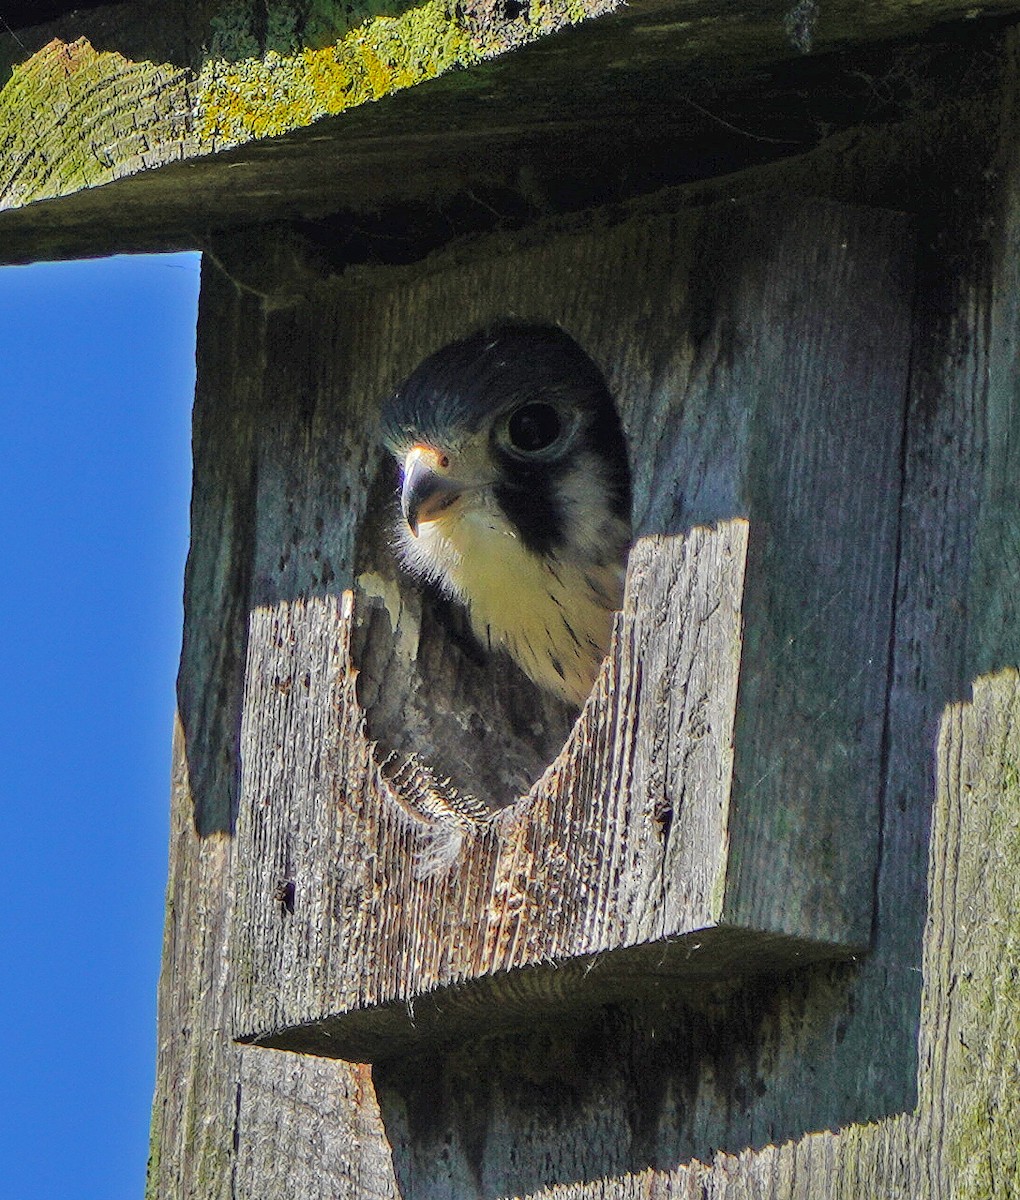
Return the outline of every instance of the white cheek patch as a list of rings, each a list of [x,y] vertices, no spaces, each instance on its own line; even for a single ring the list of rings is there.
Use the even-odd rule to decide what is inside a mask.
[[[516,540],[515,534],[492,498],[480,493],[470,499],[463,498],[450,510],[435,520],[421,524],[416,537],[404,521],[399,522],[397,532],[398,552],[405,566],[418,577],[438,586],[447,594],[466,603],[478,595],[477,588],[487,575],[499,575],[502,587],[512,577],[513,565],[507,558],[507,543]]]
[[[395,526],[395,546],[399,559],[405,568],[423,581],[438,586],[449,595],[455,595],[451,577],[458,566],[460,556],[450,540],[437,529],[438,522],[429,522],[419,526],[418,536],[414,535],[402,517]]]
[[[622,530],[622,523],[612,519],[606,511],[606,498],[610,490],[609,474],[602,459],[590,452],[577,455],[576,465],[557,481],[557,496],[562,508],[565,527],[564,544],[568,547],[571,557],[601,565],[618,559],[627,542],[627,532]]]

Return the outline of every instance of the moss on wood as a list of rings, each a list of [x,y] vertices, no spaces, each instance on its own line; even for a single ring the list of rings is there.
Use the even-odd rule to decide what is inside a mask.
[[[466,7],[453,0],[428,0],[400,11],[380,12],[377,4],[358,5],[366,14],[336,40],[319,48],[298,42],[296,28],[285,21],[279,5],[269,8],[265,37],[271,48],[263,54],[254,51],[258,40],[248,5],[237,6],[213,19],[215,55],[204,64],[198,79],[196,110],[200,137],[214,139],[218,146],[236,145],[254,138],[281,134],[327,115],[333,115],[501,53],[507,49],[614,7],[605,0],[532,0],[526,20],[515,22],[509,37],[506,26],[481,25]],[[320,4],[316,29],[335,28],[339,23],[331,5]]]
[[[218,145],[241,143],[255,137],[279,134],[329,114],[335,114],[474,61],[479,56],[448,0],[430,0],[397,16],[376,16],[321,50],[303,48],[289,56],[272,49],[263,57],[212,59],[203,69],[198,80],[197,109],[200,135],[215,138]]]
[[[966,798],[958,846],[964,887],[954,936],[957,943],[953,979],[956,993],[951,1020],[956,1035],[949,1045],[950,1153],[958,1200],[988,1200],[1020,1194],[1020,1145],[1015,1134],[1020,1127],[1020,843],[1020,673],[1011,668],[975,681],[973,701],[946,715],[944,739],[956,753],[962,747],[962,793]]]
[[[380,173],[421,179],[429,197],[442,189],[442,176],[453,155],[474,163],[490,142],[545,127],[570,140],[575,174],[602,153],[609,182],[630,146],[635,160],[655,157],[655,146],[687,136],[695,156],[740,132],[743,118],[726,104],[712,139],[702,127],[728,94],[747,86],[750,70],[763,88],[763,112],[770,105],[768,71],[787,71],[805,37],[784,25],[782,6],[760,0],[738,16],[723,13],[713,0],[422,0],[214,0],[173,10],[148,0],[65,14],[53,23],[0,39],[0,68],[27,55],[0,93],[0,208],[17,208],[33,200],[62,196],[159,166],[302,130],[328,117],[368,107],[368,112],[322,134],[333,142],[315,152],[336,154],[358,186],[379,188]],[[836,0],[821,12],[812,37],[814,50],[871,42],[909,27],[900,5],[881,5],[863,21],[857,4]],[[271,199],[280,189],[264,177],[243,187],[234,160],[190,176],[185,192],[194,199],[186,229],[218,224],[243,191]],[[285,174],[289,187],[308,190],[309,155],[298,139],[268,151],[259,170],[297,153]],[[782,121],[761,133],[759,149],[774,144],[776,154],[814,140]],[[912,19],[915,32],[962,12],[960,0],[928,0]],[[431,80],[434,87],[381,112],[366,103]],[[351,162],[356,146],[394,131],[396,142],[374,147],[367,169]],[[339,209],[341,199],[286,203],[284,216]],[[661,165],[648,178],[679,182],[697,173]],[[373,196],[369,210],[407,197],[400,191]],[[878,76],[873,103],[882,105],[891,81]],[[427,144],[437,161],[424,174],[420,160]],[[669,161],[682,165],[692,157],[675,144]],[[545,36],[580,23],[586,27],[560,39]],[[739,165],[724,151],[715,172]],[[992,10],[1019,5],[1020,0],[993,0]],[[212,216],[194,215],[205,204]]]
[[[293,130],[490,57],[617,6],[619,0],[535,0],[511,20],[494,20],[484,3],[462,5],[453,0],[426,0],[416,5],[370,0],[340,5],[321,0],[308,9],[284,2],[266,5],[234,0],[217,8],[202,29],[188,31],[209,49],[200,66],[162,64],[96,48],[84,36],[68,42],[56,37],[18,66],[0,93],[0,208],[18,207],[36,199],[61,196],[149,168]]]
[[[187,73],[172,66],[130,62],[118,53],[96,51],[86,40],[67,44],[54,40],[19,68],[0,94],[0,208],[17,207],[39,198],[66,194],[189,155],[201,149],[192,136]]]

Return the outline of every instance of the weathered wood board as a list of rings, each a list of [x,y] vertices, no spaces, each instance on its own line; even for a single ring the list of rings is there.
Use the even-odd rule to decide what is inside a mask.
[[[254,488],[252,441],[262,388],[264,312],[261,304],[208,265],[203,268],[197,351],[199,365],[194,424],[194,480],[191,546],[185,580],[186,617],[178,689],[178,726],[175,732],[167,912],[159,993],[159,1041],[146,1196],[164,1200],[205,1200],[274,1195],[265,1151],[271,1145],[280,1185],[309,1200],[340,1196],[369,1200],[395,1200],[396,1185],[370,1078],[358,1066],[243,1050],[231,1038],[232,979],[224,969],[234,909],[231,899],[238,866],[233,831],[237,808],[238,736],[251,565],[250,534]],[[308,1170],[307,1148],[314,1147],[314,1169]]]
[[[866,950],[871,932],[912,284],[910,223],[898,215],[804,201],[783,213],[738,207],[632,221],[606,235],[562,237],[530,252],[434,269],[426,281],[379,290],[342,288],[281,313],[268,332],[266,371],[273,402],[258,432],[252,586],[244,705],[238,861],[245,864],[234,927],[235,1031],[247,1041],[359,1059],[399,1054],[407,1043],[454,1039],[499,1009],[503,1023],[656,988],[671,977],[738,976]],[[380,460],[375,423],[379,398],[422,354],[487,320],[508,316],[559,321],[597,355],[619,399],[634,462],[636,538],[614,649],[584,713],[560,749],[569,724],[505,663],[475,663],[396,569],[385,524],[393,519],[393,466]],[[428,780],[449,778],[493,811],[487,819],[465,819]]]
[[[736,9],[713,0],[511,0],[429,0],[409,5],[363,0],[214,0],[201,4],[134,0],[92,7],[57,5],[59,19],[26,28],[5,8],[0,25],[0,262],[216,246],[218,233],[277,222],[310,222],[316,255],[342,267],[355,259],[412,261],[459,234],[509,227],[806,152],[833,133],[865,122],[904,119],[971,88],[975,75],[948,78],[993,25],[1018,10],[1018,0],[884,2],[755,0]],[[246,282],[269,294],[275,284],[253,271]]]

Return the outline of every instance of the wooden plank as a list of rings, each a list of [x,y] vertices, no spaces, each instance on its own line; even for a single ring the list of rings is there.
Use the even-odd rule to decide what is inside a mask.
[[[906,397],[912,264],[908,227],[889,222],[887,216],[825,210],[818,222],[829,238],[792,235],[751,288],[738,338],[747,339],[738,386],[756,396],[749,482],[752,541],[744,603],[744,659],[736,711],[733,814],[727,832],[734,862],[722,911],[725,923],[795,933],[809,928],[819,940],[870,942],[879,831],[880,746],[886,714],[887,671],[901,481],[902,413],[897,397]],[[804,294],[827,298],[800,315]],[[848,778],[858,801],[847,804]]]
[[[341,264],[359,255],[412,258],[457,233],[526,223],[565,207],[576,209],[806,151],[831,132],[879,118],[911,117],[973,91],[987,76],[979,58],[966,68],[985,27],[960,0],[860,5],[852,1],[796,6],[764,0],[737,13],[721,12],[713,0],[546,2],[506,8],[504,20],[487,0],[452,6],[441,0],[382,15],[372,6],[291,3],[169,6],[148,0],[71,12],[53,24],[0,37],[16,70],[0,93],[0,254],[4,262],[211,245],[210,232],[294,219],[316,222],[340,213],[339,226],[315,230],[318,250]],[[922,35],[938,22],[969,19],[939,32],[947,47],[887,45],[884,39]],[[1016,0],[995,0],[980,11],[1000,18],[1016,9]],[[549,38],[546,34],[585,14],[604,14]]]
[[[229,983],[217,969],[229,937],[237,783],[237,722],[240,706],[249,569],[246,550],[254,496],[250,443],[236,417],[258,394],[258,358],[250,356],[241,361],[235,350],[261,318],[251,298],[234,296],[209,269],[203,271],[197,351],[199,370],[194,419],[195,451],[191,541],[185,583],[185,627],[178,687],[178,721],[175,731],[171,802],[170,870],[158,1005],[159,1045],[151,1130],[148,1193],[149,1197],[227,1196],[236,1116],[233,1093],[240,1057],[224,1025],[230,1003]],[[213,336],[210,312],[217,316],[217,336]]]
[[[239,857],[249,868],[240,884],[234,963],[237,1032],[266,1044],[377,1059],[412,1041],[444,1036],[499,1006],[503,1016],[603,999],[642,970],[655,988],[667,977],[769,969],[866,947],[871,929],[880,764],[911,291],[909,241],[902,217],[806,203],[784,216],[733,208],[624,225],[609,235],[557,239],[538,249],[436,271],[423,283],[353,293],[337,287],[281,315],[269,338],[284,354],[266,386],[277,400],[261,444],[244,724]],[[376,405],[391,381],[441,339],[507,312],[565,322],[608,368],[632,439],[638,534],[614,654],[580,723],[528,797],[479,824],[420,802],[426,792],[384,765],[412,757],[499,810],[542,773],[568,728],[549,707],[535,734],[513,714],[542,712],[541,700],[472,663],[398,573],[373,507],[393,486],[373,447]],[[343,331],[313,378],[323,318]],[[647,942],[655,946],[618,966],[592,957]],[[373,614],[355,652],[357,611]],[[506,972],[551,963],[553,967],[518,980]],[[365,1011],[386,1006],[374,1031]],[[707,936],[724,927],[746,936]]]
[[[392,1169],[366,1071],[340,1062],[275,1064],[272,1053],[255,1060],[232,1041],[228,1022],[233,982],[225,969],[237,864],[233,829],[237,797],[237,740],[250,577],[250,530],[253,511],[252,440],[261,403],[261,357],[250,350],[262,340],[263,306],[208,265],[204,265],[199,327],[192,538],[186,578],[186,616],[174,748],[169,882],[159,1001],[159,1040],[147,1190],[148,1200],[205,1200],[292,1194],[317,1200],[393,1198]],[[315,1172],[297,1149],[315,1146]],[[288,1146],[288,1154],[265,1153],[266,1146]]]

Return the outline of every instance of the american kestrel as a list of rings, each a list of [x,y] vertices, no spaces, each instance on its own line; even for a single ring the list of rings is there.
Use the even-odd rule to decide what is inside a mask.
[[[535,683],[579,707],[588,695],[610,643],[614,612],[620,608],[630,536],[630,479],[624,438],[616,409],[598,366],[568,334],[553,326],[504,324],[482,330],[442,348],[419,365],[385,403],[382,418],[383,438],[402,470],[397,545],[405,567],[465,606],[474,635],[490,651],[505,650]]]

